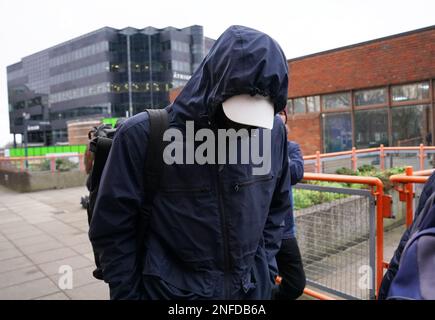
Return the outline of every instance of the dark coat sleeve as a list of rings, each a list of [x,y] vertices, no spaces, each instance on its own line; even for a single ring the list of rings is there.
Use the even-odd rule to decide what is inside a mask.
[[[299,144],[296,143],[291,141],[288,141],[288,152],[290,164],[291,184],[291,185],[295,185],[303,179],[304,171],[304,162],[302,153]]]
[[[143,204],[144,195],[143,190],[144,161],[147,144],[147,137],[143,125],[128,122],[119,128],[116,134],[103,172],[95,208],[90,227],[89,235],[95,252],[99,255],[104,278],[109,285],[111,299],[140,299],[142,282],[141,271],[138,266],[137,259],[136,236],[138,215]]]

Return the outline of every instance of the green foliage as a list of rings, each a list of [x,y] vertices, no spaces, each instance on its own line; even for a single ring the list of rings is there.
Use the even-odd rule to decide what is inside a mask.
[[[338,199],[345,198],[349,195],[344,194],[328,192],[313,191],[309,190],[299,189],[294,189],[293,195],[294,203],[294,210],[298,210],[306,208],[323,203],[332,201]]]
[[[360,175],[364,175],[363,173],[369,172],[376,171],[376,169],[373,165],[365,164],[357,168],[357,171],[362,174],[358,174]]]
[[[343,168],[340,168],[336,170],[336,174],[345,175],[357,175],[357,172],[356,172],[351,169],[345,167],[341,167]]]
[[[294,205],[294,209],[299,210],[323,203],[330,202],[334,200],[349,197],[345,194],[336,193],[315,191],[299,189],[293,189]],[[370,165],[363,165],[358,168],[357,171],[353,171],[347,168],[341,168],[336,171],[337,174],[345,175],[378,177],[383,182],[385,191],[388,192],[392,187],[389,178],[392,175],[404,173],[405,169],[404,167],[397,167],[381,171]],[[359,184],[351,183],[328,182],[322,181],[303,181],[306,183],[320,186],[340,188],[346,188],[361,189],[368,188],[368,186]]]
[[[46,160],[48,159],[44,160],[43,160],[40,165],[40,170],[43,171],[49,171],[50,169],[50,160]]]
[[[393,187],[389,179],[391,175],[401,174],[405,172],[405,167],[396,167],[385,170],[380,170],[375,167],[371,165],[366,164],[358,168],[356,172],[351,170],[347,168],[341,168],[336,171],[337,174],[352,175],[370,177],[375,177],[380,179],[383,183],[385,192],[387,192]],[[349,187],[353,187],[350,184]]]
[[[66,158],[60,158],[56,159],[56,170],[59,171],[63,172],[78,168],[78,163],[73,162],[69,160]]]

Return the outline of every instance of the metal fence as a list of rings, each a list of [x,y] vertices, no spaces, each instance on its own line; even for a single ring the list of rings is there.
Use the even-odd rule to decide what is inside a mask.
[[[375,299],[375,254],[376,250],[375,243],[375,202],[374,197],[370,191],[357,189],[328,187],[309,184],[296,184],[295,193],[304,193],[307,197],[314,196],[322,203],[303,209],[295,210],[295,217],[297,229],[297,237],[301,252],[308,285],[346,299]]]
[[[6,158],[0,158],[0,170],[14,172],[53,172],[51,173],[69,171],[84,171],[83,154],[65,154],[61,155],[41,156],[28,157]]]
[[[363,165],[371,165],[379,169],[388,169],[394,167],[412,166],[419,170],[430,169],[435,167],[435,147],[422,145],[414,147],[385,147],[381,145],[379,148],[365,149],[360,150],[353,148],[349,151],[338,152],[326,154],[321,154],[318,152],[314,155],[309,155],[304,157],[305,167],[305,172],[326,173],[332,174],[336,173],[337,169],[344,168],[354,170]]]

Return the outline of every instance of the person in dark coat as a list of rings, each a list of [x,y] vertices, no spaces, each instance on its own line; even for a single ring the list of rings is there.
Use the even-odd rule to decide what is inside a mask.
[[[270,171],[253,175],[255,165],[251,157],[249,163],[223,164],[189,164],[177,163],[164,165],[160,185],[156,186],[152,201],[152,212],[147,222],[143,254],[137,254],[136,230],[139,212],[149,197],[144,191],[143,172],[149,134],[148,114],[144,112],[132,117],[122,124],[116,133],[103,174],[89,233],[94,250],[99,252],[104,279],[109,285],[111,299],[271,299],[278,271],[275,257],[281,245],[283,220],[290,210],[290,175],[285,127],[277,115],[286,106],[288,85],[288,66],[284,53],[276,41],[262,32],[242,26],[232,26],[221,35],[174,102],[169,115],[171,129],[179,130],[186,139],[188,121],[193,121],[195,133],[204,128],[216,132],[222,128],[257,128],[247,139],[259,138],[261,150],[266,150],[267,134],[270,134]],[[184,156],[188,151],[184,142],[181,146]]]
[[[292,189],[290,189],[291,208],[286,216],[282,242],[281,246],[276,258],[280,276],[282,279],[278,289],[274,295],[274,299],[281,300],[293,300],[302,295],[306,284],[306,278],[303,266],[302,259],[296,237],[296,232],[295,219],[293,213],[293,202]],[[304,171],[304,162],[302,153],[298,143],[288,140],[288,155],[290,166],[291,185],[295,185],[303,179]],[[280,113],[281,118],[287,129],[287,135],[289,130],[287,122],[287,113],[284,111]]]
[[[401,238],[392,258],[389,264],[389,267],[384,276],[382,280],[378,295],[378,300],[384,300],[387,298],[390,287],[393,280],[397,273],[399,266],[400,259],[404,249],[410,237],[410,232],[412,228],[412,224],[404,233]],[[435,190],[435,172],[431,174],[428,180],[425,184],[422,191],[419,201],[418,206],[414,214],[414,222],[424,207],[427,199],[432,195]]]

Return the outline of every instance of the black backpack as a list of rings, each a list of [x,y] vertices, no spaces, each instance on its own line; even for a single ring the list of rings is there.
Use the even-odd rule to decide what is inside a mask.
[[[147,224],[151,210],[152,197],[159,182],[163,165],[163,161],[162,157],[164,148],[163,135],[169,124],[168,119],[168,113],[169,107],[165,109],[145,109],[149,116],[150,128],[147,155],[145,161],[144,184],[147,196],[145,203],[147,203],[146,207],[142,208],[137,225],[137,241],[138,255],[143,254],[144,239],[146,231],[143,226]],[[88,221],[90,225],[97,197],[102,174],[110,151],[114,135],[118,126],[124,120],[122,120],[113,128],[109,125],[102,125],[98,128],[94,128],[90,133],[90,139],[89,147],[94,156],[93,166],[88,178],[87,185],[89,192],[89,198],[87,207]],[[93,273],[94,277],[100,280],[104,280],[100,265],[98,252],[94,250],[94,254],[96,269]]]

